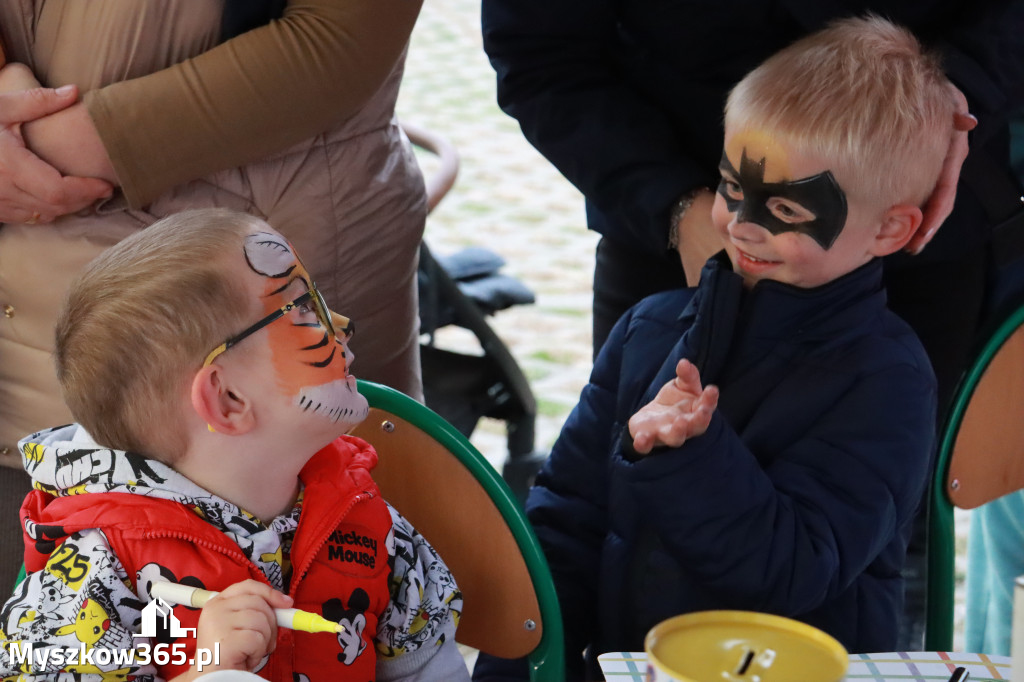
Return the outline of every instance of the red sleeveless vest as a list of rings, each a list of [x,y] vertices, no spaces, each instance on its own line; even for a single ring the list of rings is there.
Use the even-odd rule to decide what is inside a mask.
[[[315,613],[346,626],[344,634],[301,632],[279,627],[276,649],[257,674],[266,679],[283,682],[356,680],[362,682],[375,679],[376,652],[373,644],[379,618],[391,599],[388,584],[391,571],[387,543],[392,524],[390,513],[368,471],[376,464],[376,454],[366,442],[345,436],[318,452],[300,473],[305,487],[301,517],[291,549],[292,577],[288,592],[295,600],[294,607]],[[192,577],[207,589],[219,591],[248,577],[268,584],[266,577],[230,538],[178,502],[122,493],[94,493],[58,498],[34,490],[26,500],[22,511],[38,522],[62,527],[66,536],[78,530],[101,528],[139,593],[138,575],[154,575],[164,568],[180,581]],[[26,570],[42,570],[49,554],[26,542]],[[176,605],[173,610],[182,628],[196,628],[201,610]],[[172,640],[165,651],[177,653],[172,644],[183,642],[186,661],[195,658],[195,636]],[[159,668],[167,680],[186,671],[189,664],[176,665],[172,662]]]

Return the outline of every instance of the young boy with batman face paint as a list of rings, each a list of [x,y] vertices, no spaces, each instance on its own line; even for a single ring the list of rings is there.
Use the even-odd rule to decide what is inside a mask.
[[[367,403],[351,375],[353,322],[328,310],[293,246],[265,222],[240,212],[208,209],[170,216],[118,243],[90,264],[75,282],[57,324],[56,363],[64,396],[79,423],[30,434],[19,444],[34,486],[22,508],[28,577],[0,612],[5,640],[34,644],[37,657],[46,649],[128,649],[150,640],[138,639],[153,580],[168,580],[220,592],[200,610],[175,605],[173,613],[187,634],[160,631],[150,645],[169,644],[167,660],[106,660],[73,671],[95,673],[104,679],[187,680],[216,669],[253,670],[266,679],[285,681],[469,679],[454,639],[462,598],[441,558],[382,497],[370,474],[378,459],[371,445],[344,434],[367,416]],[[341,634],[278,628],[273,610],[291,607],[322,615],[345,626]],[[21,673],[5,641],[0,649],[0,678]],[[86,643],[77,624],[87,605],[98,624]],[[57,679],[63,666],[52,661],[33,670],[32,679]],[[218,651],[218,659],[200,670],[192,664],[198,650]],[[31,620],[17,617],[29,610],[39,614]]]
[[[571,680],[594,678],[596,654],[641,649],[648,629],[672,615],[708,609],[745,609],[789,616],[826,630],[853,652],[894,650],[903,595],[902,570],[911,524],[930,472],[935,422],[935,379],[926,355],[912,330],[886,308],[879,257],[901,249],[921,222],[921,205],[937,182],[954,121],[954,95],[939,66],[909,33],[877,17],[844,20],[785,49],[739,82],[729,99],[714,219],[728,246],[705,265],[699,286],[646,298],[619,321],[596,362],[593,373],[528,497],[527,509],[553,570],[563,613]],[[486,679],[498,662],[485,658],[477,665],[477,678]]]

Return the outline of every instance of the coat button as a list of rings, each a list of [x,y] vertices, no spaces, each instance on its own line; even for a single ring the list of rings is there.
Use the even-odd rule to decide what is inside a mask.
[[[15,308],[9,304],[5,304],[3,307],[3,313],[6,318],[10,318],[14,317],[15,312]]]

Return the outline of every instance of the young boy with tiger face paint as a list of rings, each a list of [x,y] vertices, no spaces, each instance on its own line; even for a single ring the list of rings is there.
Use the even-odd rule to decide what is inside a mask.
[[[343,432],[362,421],[367,412],[366,401],[356,390],[355,377],[348,372],[355,357],[347,343],[354,330],[354,324],[346,318],[335,316],[328,322],[318,320],[318,313],[327,309],[325,305],[311,295],[310,300],[299,306],[296,316],[300,318],[292,324],[270,325],[267,331],[277,385],[283,395],[294,397],[300,407],[311,415],[324,417],[343,428]],[[271,232],[258,232],[245,236],[246,265],[262,278],[259,299],[267,316],[311,291],[309,275],[287,241],[281,235]]]
[[[929,476],[935,418],[935,380],[927,357],[913,331],[886,308],[879,256],[902,249],[921,222],[920,204],[934,189],[954,125],[954,91],[937,64],[912,35],[880,18],[848,19],[788,47],[743,79],[729,97],[714,219],[728,245],[704,267],[699,286],[648,297],[620,319],[598,357],[590,379],[527,499],[527,510],[552,567],[565,623],[571,680],[592,679],[594,658],[603,652],[639,650],[650,627],[676,614],[709,609],[744,609],[790,616],[830,632],[852,652],[894,650],[903,594],[902,569],[912,520]]]
[[[311,440],[316,433],[328,443],[364,420],[368,410],[366,400],[356,389],[356,379],[349,371],[355,357],[348,345],[356,323],[327,310],[309,275],[287,240],[271,229],[261,229],[244,235],[243,258],[233,260],[230,277],[246,290],[251,319],[261,321],[239,333],[210,353],[192,383],[192,404],[198,417],[202,417],[214,432],[233,433],[238,417],[245,414],[245,406],[237,403],[229,386],[236,364],[241,366],[242,381],[252,380],[266,399],[263,428],[276,438],[302,437]]]
[[[201,610],[173,607],[181,626],[197,634],[172,641],[186,653],[163,664],[98,660],[99,672],[113,678],[186,680],[215,669],[249,670],[273,680],[468,679],[468,673],[453,640],[462,599],[443,561],[406,520],[382,500],[371,474],[377,455],[365,441],[343,435],[366,416],[368,409],[351,373],[354,322],[327,309],[293,246],[264,221],[228,210],[200,210],[169,217],[117,244],[91,264],[76,281],[57,324],[57,375],[78,423],[33,434],[19,444],[35,487],[23,506],[28,578],[0,612],[4,638],[47,648],[79,648],[74,625],[84,603],[103,605],[103,635],[87,646],[134,645],[153,582],[167,580],[221,592]],[[274,609],[292,607],[315,613],[343,626],[342,634],[301,632],[277,627]],[[198,649],[219,650],[219,660],[200,671],[192,663]],[[5,641],[0,650],[0,677],[19,673]],[[31,671],[56,678],[61,666]],[[57,589],[58,608],[41,609]],[[28,609],[40,614],[31,621],[19,617]]]

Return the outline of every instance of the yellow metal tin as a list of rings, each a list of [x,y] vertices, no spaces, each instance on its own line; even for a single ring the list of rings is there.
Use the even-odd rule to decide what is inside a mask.
[[[848,663],[848,653],[837,640],[815,627],[787,618],[761,613],[741,611],[707,611],[687,614],[669,619],[655,626],[646,636],[645,647],[648,657],[648,682],[838,682],[844,676]]]

